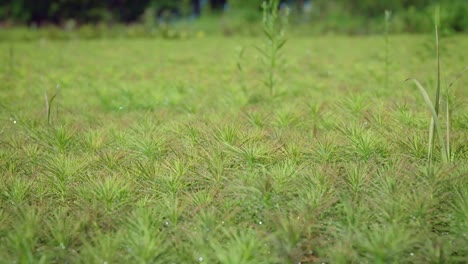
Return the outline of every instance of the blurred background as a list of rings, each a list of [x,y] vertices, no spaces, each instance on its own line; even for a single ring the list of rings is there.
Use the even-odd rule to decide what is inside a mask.
[[[151,37],[180,38],[212,34],[221,34],[227,36],[239,35],[254,36],[261,34],[261,0],[54,0],[1,0],[0,5],[0,38],[32,38],[46,35],[50,38],[67,38],[76,36],[90,38],[123,36],[128,37]],[[290,9],[290,31],[294,34],[348,34],[357,35],[382,33],[385,21],[384,16],[385,10],[391,11],[391,33],[414,33],[431,32],[435,7],[440,5],[442,29],[445,34],[468,32],[468,0],[312,0],[281,0],[280,9]]]

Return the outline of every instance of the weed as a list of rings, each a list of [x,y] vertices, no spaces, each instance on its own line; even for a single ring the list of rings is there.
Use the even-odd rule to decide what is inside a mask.
[[[444,163],[451,162],[453,159],[451,155],[450,144],[450,112],[448,99],[446,99],[446,137],[444,141],[444,136],[442,129],[441,121],[439,117],[441,97],[441,72],[440,65],[439,42],[439,36],[438,32],[439,22],[439,14],[440,10],[436,8],[435,19],[435,32],[436,54],[436,61],[437,65],[436,76],[436,94],[434,104],[431,100],[425,88],[415,79],[411,79],[416,85],[422,96],[427,107],[431,114],[431,118],[429,132],[428,161],[428,169],[432,171],[432,166],[435,144],[435,137],[437,137],[440,147],[441,159]],[[452,86],[454,82],[452,82],[448,89]],[[468,69],[467,67],[461,74]]]
[[[51,123],[52,104],[59,94],[60,90],[60,86],[58,83],[56,87],[56,91],[50,98],[46,90],[45,93],[45,105],[47,121],[47,124],[50,125]],[[58,120],[58,105],[57,103],[56,112],[56,117]]]

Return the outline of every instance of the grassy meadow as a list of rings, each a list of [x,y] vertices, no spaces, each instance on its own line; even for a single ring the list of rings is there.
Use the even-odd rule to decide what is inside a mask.
[[[440,125],[446,130],[446,98],[449,98],[450,161],[442,163],[440,147],[436,140],[433,167],[428,167],[428,141],[430,114],[418,88],[406,78],[418,78],[434,102],[437,75],[434,36],[428,35],[389,35],[387,45],[383,36],[347,37],[343,36],[291,37],[282,49],[273,93],[264,85],[267,68],[260,62],[264,40],[256,38],[202,36],[183,39],[46,40],[0,42],[0,231],[0,263],[7,263],[326,263],[468,263],[468,78],[462,75],[447,93],[446,88],[468,64],[468,37],[464,35],[445,36],[440,39],[442,94]]]

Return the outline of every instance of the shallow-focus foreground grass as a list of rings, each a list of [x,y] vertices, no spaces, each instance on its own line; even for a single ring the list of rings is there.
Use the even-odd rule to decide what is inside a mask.
[[[264,96],[263,70],[255,47],[260,39],[222,38],[205,38],[185,40],[143,40],[49,41],[0,43],[0,258],[2,263],[379,263],[466,263],[468,259],[468,135],[467,78],[463,77],[451,88],[451,163],[442,163],[435,147],[434,173],[427,173],[427,133],[430,117],[416,88],[403,81],[410,76],[418,79],[431,95],[435,86],[433,42],[430,36],[391,36],[391,71],[386,71],[385,41],[380,37],[329,37],[290,39],[284,53],[286,62],[275,98]],[[441,39],[442,81],[451,79],[466,66],[468,45],[467,36],[452,36]],[[242,75],[238,71],[239,47],[245,47],[242,57]]]

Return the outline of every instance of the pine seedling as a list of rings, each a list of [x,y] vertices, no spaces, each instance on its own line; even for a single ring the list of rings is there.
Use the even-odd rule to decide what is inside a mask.
[[[21,178],[12,178],[11,182],[6,183],[5,182],[3,186],[0,187],[4,190],[3,192],[3,196],[5,196],[10,203],[16,206],[20,205],[28,201],[29,197],[31,196],[32,184],[32,183],[28,181]]]
[[[215,263],[243,263],[247,264],[254,263],[266,263],[266,261],[262,259],[262,252],[268,250],[265,245],[265,242],[260,239],[252,229],[247,229],[238,231],[229,229],[222,229],[219,238],[208,241],[208,243],[214,253],[216,259]]]
[[[11,228],[11,230],[4,237],[2,233],[2,243],[6,245],[5,247],[2,245],[2,248],[4,248],[16,258],[8,262],[21,263],[47,263],[45,256],[40,257],[37,249],[40,243],[40,224],[43,213],[40,209],[26,207],[23,209],[18,211],[15,223]]]
[[[285,31],[287,24],[287,20],[289,13],[288,9],[284,14],[278,14],[279,0],[267,0],[262,3],[263,15],[263,20],[262,20],[264,36],[265,36],[265,42],[263,46],[257,49],[262,57],[262,62],[265,67],[265,74],[263,82],[266,87],[268,88],[270,96],[275,96],[277,85],[279,80],[278,71],[280,70],[281,60],[281,52],[286,42]]]
[[[159,222],[159,214],[155,212],[155,210],[144,208],[138,208],[128,219],[125,224],[127,231],[125,237],[125,244],[128,248],[129,258],[136,263],[166,263],[170,260],[165,259],[165,254],[167,250],[165,243],[166,239],[163,235],[160,223]]]

